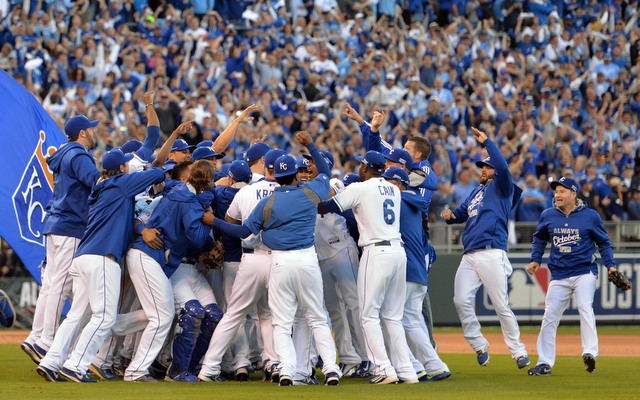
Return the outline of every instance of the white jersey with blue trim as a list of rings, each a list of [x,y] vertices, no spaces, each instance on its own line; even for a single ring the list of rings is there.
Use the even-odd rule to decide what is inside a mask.
[[[241,188],[235,196],[230,205],[227,211],[228,216],[244,223],[262,198],[270,197],[273,193],[275,188],[281,186],[276,182],[271,180],[263,179]],[[260,235],[251,235],[242,241],[242,247],[247,248],[255,248],[262,247],[266,248],[262,242]]]
[[[364,247],[382,241],[401,241],[400,226],[401,192],[397,187],[380,177],[376,177],[363,182],[352,183],[342,192],[332,198],[342,212],[351,208],[358,224],[360,236],[358,245]]]

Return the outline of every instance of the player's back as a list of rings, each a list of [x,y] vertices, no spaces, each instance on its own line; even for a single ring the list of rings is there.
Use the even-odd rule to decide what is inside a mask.
[[[276,182],[268,179],[264,179],[246,186],[240,189],[233,199],[227,211],[227,215],[236,220],[243,222],[249,217],[256,206],[263,198],[270,197],[273,193],[274,189],[280,185]],[[253,248],[261,244],[261,239],[257,236],[253,234],[241,241],[244,248]]]
[[[381,241],[401,240],[401,236],[399,231],[400,223],[401,193],[397,187],[382,178],[371,178],[364,182],[354,183],[333,198],[342,210],[352,208],[357,221],[360,234],[358,245],[362,247]]]

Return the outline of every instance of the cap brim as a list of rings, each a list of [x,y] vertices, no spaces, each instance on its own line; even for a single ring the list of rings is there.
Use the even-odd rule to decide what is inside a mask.
[[[97,126],[99,123],[99,121],[97,120],[92,120],[94,121],[90,121],[89,126],[90,127],[92,128]]]
[[[572,191],[574,190],[571,187],[567,186],[562,183],[558,181],[554,181],[549,184],[551,185],[549,185],[552,190],[554,190],[559,186],[565,187],[566,188]]]
[[[226,155],[226,153],[222,152],[223,153],[216,154],[215,157],[217,159],[221,159],[225,157]]]
[[[475,165],[479,168],[481,168],[485,166],[496,169],[495,168],[493,165],[492,165],[484,161],[476,161]]]
[[[128,162],[134,158],[134,154],[132,153],[127,153],[126,155],[125,153],[125,157],[124,161],[125,160],[123,164]]]

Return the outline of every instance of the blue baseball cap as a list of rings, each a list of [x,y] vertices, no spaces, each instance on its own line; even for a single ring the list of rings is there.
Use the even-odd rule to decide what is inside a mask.
[[[250,181],[252,177],[252,173],[250,168],[246,162],[242,160],[236,160],[231,163],[229,168],[228,175],[233,179],[238,182],[246,182]]]
[[[200,142],[199,142],[196,147],[212,147],[213,145],[213,141],[211,140],[205,140]]]
[[[579,191],[580,187],[577,182],[573,179],[568,177],[563,177],[558,180],[550,183],[550,187],[553,191],[554,190],[560,185],[566,188],[575,192]]]
[[[299,156],[297,159],[297,168],[300,169],[307,169],[309,164],[309,160],[305,157],[303,156]]]
[[[351,184],[356,182],[360,182],[360,177],[359,175],[354,173],[350,173],[350,174],[345,175],[342,180],[345,186],[349,186]]]
[[[244,159],[248,163],[259,159],[265,156],[265,155],[271,148],[267,143],[263,142],[258,142],[251,146],[245,153]]]
[[[171,152],[175,151],[192,150],[197,146],[189,145],[185,140],[181,139],[177,139],[174,144],[171,150]]]
[[[274,169],[275,164],[276,160],[277,159],[282,156],[287,154],[284,150],[278,149],[271,149],[264,154],[264,157],[265,167],[270,169]]]
[[[363,164],[369,169],[375,172],[380,173],[384,172],[386,161],[385,157],[380,153],[376,151],[370,150],[363,156],[357,156],[356,159]]]
[[[384,171],[382,177],[386,179],[395,180],[401,183],[406,186],[409,186],[409,177],[407,173],[402,168],[396,167],[391,167]]]
[[[225,157],[226,153],[222,153],[218,154],[210,147],[196,147],[191,156],[191,159],[194,161],[205,159],[213,158],[218,159]]]
[[[277,158],[274,163],[274,177],[278,178],[295,174],[298,172],[296,160],[293,156],[285,153]]]
[[[413,160],[409,152],[403,149],[399,148],[394,148],[389,153],[384,156],[386,159],[396,163],[398,163],[408,168],[411,168],[413,164]]]
[[[174,160],[167,160],[163,165],[163,167],[162,167],[165,172],[171,171],[177,164]]]
[[[96,120],[90,121],[86,116],[82,115],[78,115],[71,118],[66,122],[65,127],[65,133],[67,137],[72,138],[79,135],[80,131],[97,126],[100,121]]]
[[[133,153],[140,149],[141,146],[142,148],[142,142],[138,140],[133,139],[124,143],[120,148],[121,149],[123,153],[127,154],[128,153]]]
[[[102,161],[102,165],[103,169],[111,171],[114,170],[118,170],[120,166],[126,163],[132,159],[134,155],[130,153],[125,155],[120,149],[116,148],[111,150],[104,154]]]
[[[490,157],[488,157],[483,160],[477,161],[475,163],[477,167],[481,168],[486,165],[487,166],[495,169],[495,167]]]
[[[334,158],[331,152],[330,152],[326,150],[319,150],[323,158],[324,158],[328,165],[329,169],[332,169],[334,165]],[[312,159],[311,155],[305,154],[302,156],[308,160],[312,160]]]

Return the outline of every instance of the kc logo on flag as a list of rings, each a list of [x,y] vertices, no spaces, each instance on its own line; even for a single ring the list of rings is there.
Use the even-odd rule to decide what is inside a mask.
[[[46,208],[52,196],[53,190],[53,173],[49,170],[46,160],[60,145],[67,142],[67,138],[56,123],[43,108],[36,97],[4,71],[0,69],[0,125],[2,132],[2,141],[0,147],[0,213],[3,219],[0,225],[0,237],[8,242],[37,281],[41,281],[38,267],[45,256],[44,224],[46,215]]]

